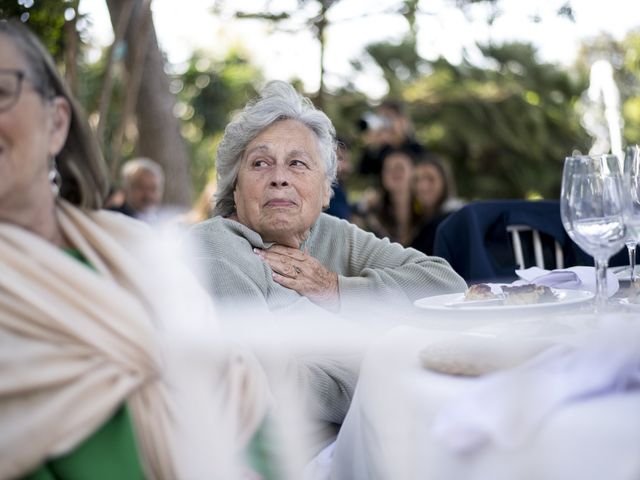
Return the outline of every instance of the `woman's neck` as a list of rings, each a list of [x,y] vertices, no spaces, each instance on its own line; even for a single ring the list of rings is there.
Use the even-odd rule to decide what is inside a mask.
[[[272,243],[285,246],[292,248],[299,249],[304,245],[310,234],[310,230],[301,233],[277,232],[266,233],[257,232],[262,238],[263,242],[268,243]],[[226,217],[244,225],[239,219],[236,213]]]
[[[0,200],[0,222],[13,224],[28,230],[55,245],[62,247],[69,247],[70,245],[68,241],[65,237],[60,226],[55,213],[55,197],[47,184],[45,189],[33,189],[20,198],[14,195],[14,201],[5,201],[5,199]]]
[[[263,240],[268,243],[273,243],[285,246],[296,249],[301,249],[304,244],[309,236],[310,232],[308,230],[301,234],[282,234],[272,235],[268,238],[264,235]]]
[[[390,199],[392,207],[397,217],[399,216],[404,218],[408,217],[409,213],[411,209],[411,192],[407,189],[403,189],[390,192]]]
[[[436,210],[435,206],[424,206],[424,205],[420,208],[422,208],[422,217],[425,219],[429,219],[435,216],[436,212]]]

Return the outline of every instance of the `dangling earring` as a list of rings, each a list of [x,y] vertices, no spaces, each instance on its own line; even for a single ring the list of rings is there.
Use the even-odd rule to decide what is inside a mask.
[[[61,186],[62,181],[61,176],[57,168],[55,157],[52,157],[50,164],[50,168],[49,172],[48,177],[53,194],[57,197],[59,193]]]

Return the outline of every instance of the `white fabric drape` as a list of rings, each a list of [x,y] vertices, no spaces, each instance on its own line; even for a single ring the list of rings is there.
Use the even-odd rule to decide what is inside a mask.
[[[456,453],[467,454],[492,442],[502,449],[514,449],[526,443],[555,411],[594,397],[618,394],[640,389],[640,327],[635,323],[619,320],[613,317],[599,319],[604,324],[592,332],[585,334],[584,346],[555,345],[518,367],[475,379],[473,387],[463,396],[452,401],[438,413],[434,421],[433,432],[449,448]]]

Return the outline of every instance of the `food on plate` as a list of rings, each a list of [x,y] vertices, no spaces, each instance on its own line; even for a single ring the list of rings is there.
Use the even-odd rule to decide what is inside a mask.
[[[482,283],[478,283],[480,284],[475,284],[469,287],[464,297],[464,301],[473,301],[493,299],[497,298],[495,294],[491,291],[491,287],[489,285]]]
[[[504,302],[505,305],[523,305],[530,304],[545,303],[557,301],[557,297],[549,287],[545,286],[530,284],[523,284],[525,285],[511,286],[503,286],[502,290],[505,297]]]
[[[545,303],[557,301],[558,297],[554,293],[550,287],[531,284],[526,284],[514,286],[509,286],[505,285],[501,287],[502,294],[496,294],[492,292],[490,285],[481,283],[470,286],[463,299],[466,302],[499,299],[503,299],[503,305],[523,305]]]

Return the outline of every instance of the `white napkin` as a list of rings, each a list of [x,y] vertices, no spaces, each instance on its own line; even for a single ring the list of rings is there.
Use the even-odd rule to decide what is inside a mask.
[[[536,267],[531,267],[527,269],[515,271],[518,276],[526,282],[555,288],[579,290],[586,290],[595,293],[596,285],[595,267],[580,266],[576,266],[565,269],[558,269],[551,271]],[[619,289],[619,283],[617,278],[611,271],[607,271],[607,293],[609,297],[613,296]]]
[[[435,416],[432,433],[454,452],[467,453],[477,449],[490,442],[501,448],[507,449],[519,446],[533,434],[554,410],[591,397],[627,390],[640,388],[640,324],[625,323],[594,332],[582,346],[556,345],[521,366],[473,380],[474,384],[467,394],[451,402]]]

